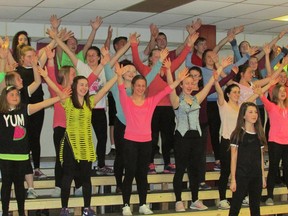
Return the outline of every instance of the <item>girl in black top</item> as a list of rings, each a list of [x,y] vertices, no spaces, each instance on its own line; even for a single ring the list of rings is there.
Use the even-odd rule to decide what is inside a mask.
[[[229,216],[234,216],[239,214],[243,198],[244,198],[248,192],[250,204],[249,204],[251,216],[260,216],[260,201],[262,188],[266,187],[266,183],[264,175],[264,171],[263,148],[267,143],[259,115],[259,109],[253,102],[246,102],[241,105],[235,130],[232,132],[230,140],[231,140],[231,183],[230,188],[233,193]]]

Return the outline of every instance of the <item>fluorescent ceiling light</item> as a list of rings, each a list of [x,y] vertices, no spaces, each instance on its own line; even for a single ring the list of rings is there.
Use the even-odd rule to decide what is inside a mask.
[[[281,21],[288,21],[288,15],[279,17],[277,17],[270,20]]]

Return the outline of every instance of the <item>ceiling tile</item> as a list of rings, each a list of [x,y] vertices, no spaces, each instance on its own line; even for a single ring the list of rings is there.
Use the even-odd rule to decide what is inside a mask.
[[[171,23],[175,23],[175,22],[189,18],[193,18],[189,15],[172,14],[160,13],[162,14],[157,14],[153,16],[146,18],[134,23],[135,25],[140,24],[144,25],[144,24],[148,25],[152,23],[156,24],[157,25],[166,25]]]
[[[118,11],[143,1],[144,0],[104,0],[106,1],[100,0],[93,0],[95,1],[90,1],[92,2],[88,4],[83,7],[83,8],[94,9],[112,10],[116,10]]]
[[[288,7],[283,7],[277,6],[279,7],[273,7],[256,12],[241,16],[238,18],[252,18],[257,19],[268,20],[279,16],[283,16],[287,14],[288,12]]]
[[[205,13],[228,6],[234,3],[221,2],[209,1],[210,2],[204,1],[195,1],[175,8],[167,11],[165,11],[165,13],[182,14],[197,15]]]
[[[233,19],[229,19],[222,21],[214,23],[216,26],[218,31],[219,30],[227,30],[232,28],[236,26],[244,25],[245,27],[245,25],[257,22],[261,21],[260,20],[250,19],[245,19],[231,18]],[[246,30],[245,28],[244,31]]]
[[[1,6],[1,8],[0,21],[4,21],[4,19],[15,19],[19,17],[23,14],[24,14],[32,8],[30,7],[19,7],[5,6]]]
[[[287,25],[285,22],[277,21],[272,21],[268,20],[270,21],[263,21],[256,23],[245,26],[245,32],[254,32],[258,31],[256,32],[267,30],[271,28],[280,27],[278,26],[283,26],[283,30]]]
[[[49,23],[50,16],[52,15],[51,11],[53,11],[53,14],[57,14],[58,17],[60,17],[72,11],[70,10],[72,9],[56,8],[41,8],[35,7],[27,13],[20,17],[20,20],[34,20],[34,23],[36,19],[38,21],[36,22],[41,22],[46,21],[46,23]]]
[[[220,17],[216,17],[200,16],[197,16],[190,18],[173,23],[168,25],[169,26],[174,27],[178,27],[178,28],[182,26],[185,27],[187,25],[192,23],[192,21],[194,21],[199,18],[202,20],[202,24],[205,25],[210,25],[215,23],[216,22],[226,20],[227,18]]]
[[[63,1],[55,0],[44,0],[41,4],[37,5],[40,7],[55,8],[72,8],[72,9],[81,7],[86,4],[93,1],[94,0],[67,0]]]
[[[230,6],[216,10],[203,14],[203,16],[210,16],[231,17],[235,17],[247,14],[266,9],[268,9],[270,6],[246,4],[242,4],[240,3],[238,4],[230,5]]]
[[[266,5],[270,5],[273,6],[281,4],[287,3],[287,0],[246,0],[245,3],[250,4]]]
[[[127,24],[134,23],[138,21],[149,17],[155,14],[156,13],[151,13],[137,12],[133,12],[121,11],[104,18],[104,22],[116,24]]]
[[[1,14],[3,10],[2,7],[3,6],[13,6],[17,7],[26,6],[33,6],[38,4],[42,1],[44,0],[31,0],[27,1],[11,0],[0,0],[1,10]]]
[[[90,20],[95,19],[97,15],[98,16],[105,17],[110,15],[111,14],[115,13],[115,11],[109,10],[111,11],[106,10],[84,9],[78,9],[72,13],[68,14],[61,18],[64,23],[71,24],[75,23],[85,25],[89,25]]]

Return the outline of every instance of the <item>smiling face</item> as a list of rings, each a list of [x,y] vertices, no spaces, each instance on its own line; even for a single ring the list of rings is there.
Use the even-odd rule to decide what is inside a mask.
[[[202,56],[204,52],[208,47],[207,48],[207,44],[206,40],[205,40],[198,42],[196,46],[195,44],[195,50],[196,50],[198,55],[201,56]]]
[[[245,119],[245,123],[254,124],[255,124],[258,118],[258,112],[256,107],[254,106],[248,106],[245,113],[244,118]]]
[[[285,85],[287,81],[287,75],[285,71],[282,71],[279,75],[279,82],[278,83],[282,85]]]
[[[278,93],[278,100],[280,101],[284,101],[286,99],[287,95],[286,94],[286,90],[284,86],[281,86]]]
[[[240,51],[242,54],[243,55],[247,53],[248,53],[248,49],[250,48],[250,44],[246,41],[242,41],[239,46]]]
[[[90,48],[87,52],[86,57],[87,64],[91,67],[92,66],[98,66],[98,63],[100,59],[100,57],[96,51],[97,50],[91,49]]]
[[[77,83],[76,92],[77,92],[77,96],[80,97],[84,97],[88,92],[89,88],[87,79],[79,79]]]
[[[241,74],[242,78],[243,79],[248,82],[250,82],[252,80],[253,76],[253,72],[251,67],[247,67],[245,71],[246,72],[244,72]]]
[[[258,69],[258,61],[256,57],[251,57],[249,60],[249,68],[250,66],[252,70],[255,71]]]
[[[136,76],[136,68],[132,65],[127,65],[123,68],[125,68],[126,73],[124,73],[123,78],[125,81],[130,81],[131,83],[132,79]]]
[[[18,90],[16,89],[15,89],[7,93],[6,99],[7,97],[7,102],[10,108],[14,109],[15,108],[20,104],[20,95]]]
[[[165,35],[161,34],[159,34],[156,39],[157,47],[162,50],[163,48],[164,50],[167,46],[167,39]]]
[[[24,53],[24,56],[21,57],[22,63],[23,66],[26,67],[32,67],[32,61],[33,57],[37,56],[36,55],[36,52],[32,50],[29,50]]]
[[[194,78],[190,75],[182,81],[180,85],[181,89],[182,87],[182,92],[187,95],[190,95],[192,93],[193,87],[195,83],[195,82]]]
[[[207,51],[206,55],[205,56],[205,60],[206,66],[214,67],[212,66],[214,66],[214,62],[212,57],[213,53],[212,51]]]
[[[134,97],[135,96],[141,96],[141,97],[145,96],[145,92],[147,87],[147,84],[145,79],[140,78],[136,80],[134,84],[132,84],[132,89]]]
[[[230,89],[232,90],[228,93],[227,94],[227,95],[229,99],[229,101],[231,100],[232,102],[237,103],[238,103],[240,96],[240,88],[236,86]]]

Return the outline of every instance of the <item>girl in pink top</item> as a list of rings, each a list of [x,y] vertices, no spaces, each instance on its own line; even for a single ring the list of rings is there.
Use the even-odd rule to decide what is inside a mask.
[[[126,93],[123,82],[122,73],[123,75],[123,68],[116,64],[116,72],[118,76],[118,84],[120,101],[126,120],[126,127],[124,136],[125,140],[123,150],[125,153],[124,163],[125,171],[125,175],[123,183],[122,194],[124,206],[122,213],[124,215],[132,215],[130,207],[130,199],[132,187],[132,182],[135,176],[136,180],[140,203],[139,213],[144,214],[154,214],[146,204],[147,190],[148,181],[147,183],[147,169],[152,148],[151,125],[152,116],[155,108],[160,100],[174,89],[188,74],[181,73],[176,81],[171,84],[155,95],[150,97],[146,97],[146,93],[147,85],[145,77],[138,75],[134,77],[131,83],[132,90],[132,94],[129,98]]]

